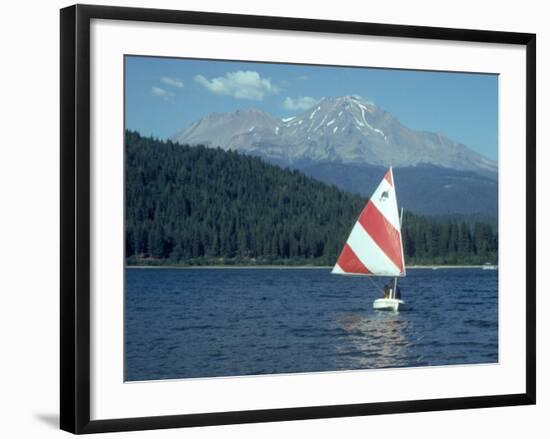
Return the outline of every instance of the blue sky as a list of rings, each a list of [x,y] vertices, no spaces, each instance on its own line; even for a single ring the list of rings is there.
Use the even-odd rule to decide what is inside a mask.
[[[439,132],[496,161],[498,154],[498,76],[492,75],[362,68],[297,65],[127,56],[125,62],[126,128],[160,138],[167,138],[211,112],[224,112],[247,108],[257,108],[280,118],[295,115],[314,105],[320,98],[332,96],[358,95],[373,102],[379,107],[393,114],[405,125],[415,130]]]

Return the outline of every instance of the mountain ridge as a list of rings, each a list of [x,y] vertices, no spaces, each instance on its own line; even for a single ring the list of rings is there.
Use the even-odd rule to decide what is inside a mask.
[[[382,166],[408,167],[426,164],[464,171],[472,171],[482,174],[497,174],[497,163],[439,133],[416,131],[403,125],[397,118],[368,101],[351,96],[325,98],[312,108],[292,117],[278,119],[260,110],[252,108],[226,113],[211,113],[172,136],[171,140],[178,143],[194,145],[199,144],[261,156],[269,161],[299,167],[300,162],[328,162]]]

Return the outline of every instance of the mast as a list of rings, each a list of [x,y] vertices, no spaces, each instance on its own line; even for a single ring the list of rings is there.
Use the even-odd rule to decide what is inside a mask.
[[[391,297],[395,299],[396,295],[397,287],[397,277],[394,277],[393,287]],[[403,212],[403,208],[401,208],[400,213],[400,230],[402,231]],[[401,238],[402,240],[402,237]]]

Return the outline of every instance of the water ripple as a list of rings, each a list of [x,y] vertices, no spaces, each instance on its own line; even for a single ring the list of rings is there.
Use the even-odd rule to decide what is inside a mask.
[[[142,270],[128,269],[126,274],[125,331],[126,379],[130,381],[172,378],[244,375],[459,364],[498,362],[498,273],[486,270],[409,270],[408,276],[400,281],[405,300],[411,305],[409,311],[398,313],[374,312],[371,302],[379,295],[365,279],[329,275],[329,270],[258,270],[250,269],[228,270],[191,269],[187,270]]]

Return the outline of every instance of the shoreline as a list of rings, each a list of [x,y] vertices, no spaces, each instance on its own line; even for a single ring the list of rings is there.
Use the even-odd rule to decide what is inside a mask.
[[[307,265],[303,266],[265,265],[207,265],[197,266],[169,265],[125,265],[125,269],[282,269],[331,269],[333,266],[311,266]],[[426,269],[436,270],[441,269],[482,269],[485,265],[415,265],[407,267],[407,270]],[[492,270],[498,270],[498,266],[492,266],[497,268]]]

